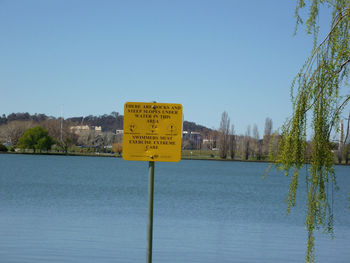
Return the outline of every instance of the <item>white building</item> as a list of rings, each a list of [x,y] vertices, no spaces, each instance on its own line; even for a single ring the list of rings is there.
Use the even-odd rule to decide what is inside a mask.
[[[89,131],[90,129],[88,125],[77,125],[79,126],[74,126],[70,127],[71,131],[75,133],[76,134],[78,134]]]
[[[94,131],[98,133],[102,133],[102,127],[100,126],[94,126],[90,127],[87,125],[76,125],[78,126],[74,126],[70,127],[71,131],[75,133],[76,134],[80,134],[85,132]]]

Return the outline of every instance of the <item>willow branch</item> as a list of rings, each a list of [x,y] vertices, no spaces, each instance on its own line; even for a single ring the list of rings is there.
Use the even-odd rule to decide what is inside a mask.
[[[328,139],[329,137],[335,122],[336,117],[341,109],[345,106],[346,103],[350,101],[350,95],[348,96],[347,97],[337,109],[334,114],[332,118],[331,124],[330,127],[328,134]]]
[[[349,116],[347,120],[347,130],[346,135],[344,141],[345,145],[346,143],[349,135],[350,125],[350,113],[349,111]]]
[[[315,104],[318,100],[323,91],[325,86],[327,85],[329,81],[333,79],[333,78],[331,75],[324,84],[323,84],[321,89],[314,100],[312,104],[308,106],[306,110],[303,112],[305,113],[309,111]],[[348,63],[350,63],[350,57],[348,60],[343,63],[335,73],[338,74],[339,74]]]
[[[314,64],[313,60],[314,61],[315,56],[326,41],[328,40],[338,24],[339,24],[342,19],[347,16],[350,15],[350,8],[348,8],[338,13],[340,14],[336,15],[338,16],[341,14],[342,14],[332,27],[330,31],[324,39],[318,46],[314,51],[309,60],[308,66],[307,67],[305,71],[305,73],[307,76],[311,73],[309,73],[311,70],[310,66]]]
[[[339,74],[348,63],[350,63],[350,58],[347,60],[341,65],[336,73]]]

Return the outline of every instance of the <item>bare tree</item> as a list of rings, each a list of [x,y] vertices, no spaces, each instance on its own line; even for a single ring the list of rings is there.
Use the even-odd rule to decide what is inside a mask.
[[[225,111],[222,113],[220,126],[219,131],[219,154],[220,158],[226,159],[228,150],[229,136],[230,118],[228,117],[228,113]]]
[[[236,146],[236,153],[235,155],[236,159],[238,154],[243,161],[244,157],[244,135],[237,135],[235,136]]]
[[[260,160],[262,156],[262,141],[261,143],[260,138],[258,128],[256,124],[254,124],[253,129],[253,141],[252,139],[253,145],[252,149],[253,147],[254,154],[258,161],[259,160]]]
[[[243,158],[246,160],[248,160],[251,154],[251,144],[250,146],[251,138],[251,127],[252,126],[248,125],[246,133],[243,139]]]
[[[336,156],[338,160],[338,164],[339,162],[341,165],[342,161],[344,152],[344,134],[343,127],[343,123],[341,120],[340,124],[339,137],[338,144],[338,148],[336,152]]]
[[[277,157],[278,153],[279,146],[281,138],[281,135],[277,132],[275,131],[271,136],[270,142],[269,146],[268,157],[270,161],[275,161]]]
[[[19,138],[22,136],[27,129],[33,127],[33,123],[30,121],[19,121],[15,120],[17,121],[11,121],[6,124],[4,128],[4,132],[7,140],[8,141],[14,146],[16,146]]]
[[[218,132],[218,131],[214,129],[216,128],[212,128],[212,129],[209,134],[209,146],[210,144],[209,148],[211,149],[213,149],[217,148]]]
[[[232,123],[230,132],[229,137],[229,150],[231,159],[234,160],[236,149],[236,142],[234,126]]]
[[[61,130],[60,123],[59,119],[47,119],[45,120],[40,122],[39,125],[45,129],[49,132],[49,136],[50,136],[56,140],[57,141],[61,140],[60,139]]]
[[[267,117],[265,120],[265,125],[263,141],[263,155],[266,156],[267,156],[270,148],[270,146],[272,135],[272,130],[273,126],[272,119]]]
[[[267,117],[265,120],[265,124],[264,135],[271,136],[272,134],[272,130],[273,126],[272,119]]]
[[[116,135],[114,133],[110,132],[103,132],[102,134],[103,142],[103,146],[111,146],[115,140],[116,139]]]
[[[99,134],[94,131],[96,130],[88,130],[79,133],[78,144],[86,146],[90,148],[100,147],[103,141],[103,140]]]
[[[119,154],[120,157],[122,153],[122,143],[118,142],[120,143],[114,143],[112,144],[112,148],[113,152],[114,152]]]
[[[70,147],[76,144],[78,140],[78,135],[74,133],[74,132],[71,128],[74,124],[70,121],[63,120],[62,118],[57,118],[59,119],[48,119],[43,121],[38,124],[47,130],[48,130],[50,136],[55,139],[55,143],[65,152],[67,153],[69,148]]]
[[[343,152],[346,165],[349,161],[350,149],[350,137],[349,139],[350,133],[350,113],[349,111],[349,115],[347,119],[346,131],[344,141],[344,147]]]
[[[69,148],[70,147],[77,144],[78,140],[78,136],[71,128],[73,124],[69,121],[63,121],[62,119],[62,128],[60,132],[60,137],[59,144],[64,151],[65,152],[67,153]]]
[[[6,131],[5,133],[6,124],[2,124],[1,126],[0,124],[0,142],[6,142],[8,141]]]

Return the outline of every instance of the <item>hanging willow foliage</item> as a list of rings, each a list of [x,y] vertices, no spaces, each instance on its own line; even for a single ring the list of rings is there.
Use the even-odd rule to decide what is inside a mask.
[[[296,192],[298,184],[299,170],[304,166],[306,153],[306,131],[310,124],[313,132],[312,137],[312,151],[309,171],[306,176],[307,186],[307,213],[305,222],[308,233],[308,239],[306,257],[306,262],[315,262],[314,243],[314,231],[321,227],[328,232],[333,233],[332,194],[328,189],[332,189],[335,184],[335,176],[333,166],[334,159],[331,147],[330,137],[332,130],[338,123],[340,114],[350,99],[349,91],[350,39],[350,0],[312,0],[309,4],[309,14],[305,24],[307,32],[314,35],[314,46],[311,54],[295,79],[292,85],[293,114],[290,120],[283,125],[277,156],[275,160],[277,167],[284,171],[286,175],[292,174],[289,191],[287,196],[288,212],[295,204]],[[318,35],[319,31],[318,18],[321,5],[330,8],[332,12],[332,20],[328,35],[318,45]],[[296,9],[297,26],[303,22],[299,11],[307,6],[304,0],[299,0]],[[345,96],[340,96],[340,88],[349,93]],[[311,117],[311,121],[306,119]]]

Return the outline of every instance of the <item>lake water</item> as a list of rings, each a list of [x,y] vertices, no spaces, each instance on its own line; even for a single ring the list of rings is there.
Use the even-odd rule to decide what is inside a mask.
[[[146,262],[146,237],[148,193],[148,162],[129,162],[116,158],[15,155],[2,154],[0,158],[0,262],[36,263],[41,262],[131,262]],[[210,262],[304,262],[307,234],[304,226],[305,206],[304,179],[300,181],[296,207],[287,217],[285,200],[289,178],[273,170],[267,179],[262,182],[262,175],[268,164],[255,163],[202,161],[182,161],[178,163],[156,163],[155,172],[154,235],[153,262],[165,263]],[[338,166],[336,170],[340,190],[334,193],[335,235],[333,241],[328,235],[316,233],[316,262],[350,262],[350,213],[348,197],[350,190],[350,167]]]

